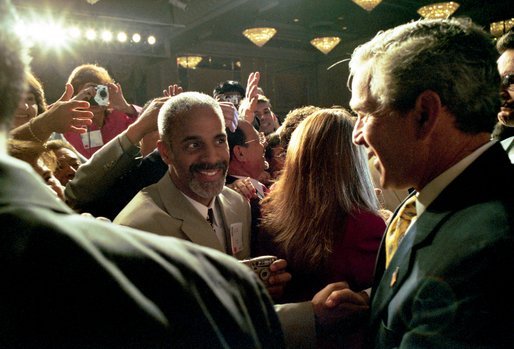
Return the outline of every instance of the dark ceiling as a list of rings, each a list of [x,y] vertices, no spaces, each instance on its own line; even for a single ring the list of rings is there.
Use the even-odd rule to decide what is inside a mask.
[[[128,26],[158,33],[159,44],[163,45],[161,50],[153,50],[155,54],[170,55],[185,53],[214,54],[233,56],[252,54],[259,55],[267,51],[270,55],[285,54],[300,59],[321,54],[308,43],[315,35],[335,34],[342,37],[343,43],[358,42],[373,35],[379,30],[384,29],[418,18],[417,9],[433,1],[397,0],[385,0],[369,13],[350,0],[141,0],[99,0],[94,6],[83,0],[20,0],[14,2],[22,13],[32,9],[39,14],[49,12],[55,17],[63,17],[72,22],[96,22],[106,26],[119,25]],[[487,28],[490,22],[514,17],[514,8],[512,0],[496,1],[461,1],[455,16],[467,16]],[[272,26],[278,30],[277,35],[260,50],[251,43],[240,33],[246,28],[254,26]]]

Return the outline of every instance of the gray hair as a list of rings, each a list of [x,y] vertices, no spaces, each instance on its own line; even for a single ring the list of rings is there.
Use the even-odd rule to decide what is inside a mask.
[[[207,107],[212,108],[221,119],[223,124],[223,128],[225,128],[222,110],[218,102],[209,95],[197,92],[185,92],[169,99],[162,107],[158,116],[158,129],[160,137],[168,146],[171,146],[170,141],[172,138],[172,132],[177,128],[176,126],[181,122],[188,112],[194,108],[203,107]]]
[[[370,93],[382,108],[389,107],[403,112],[413,108],[418,95],[426,90],[432,90],[438,94],[444,106],[454,115],[457,129],[467,133],[491,132],[496,122],[496,115],[500,107],[499,87],[500,83],[496,65],[497,54],[491,36],[468,19],[452,19],[445,20],[421,20],[402,25],[378,34],[375,38],[355,49],[350,62],[350,78],[363,64],[370,64]]]
[[[29,58],[27,53],[14,29],[17,17],[14,9],[8,0],[0,0],[0,97],[0,128],[8,128],[11,124],[14,113],[21,99],[27,88],[26,81],[26,73],[28,69]]]

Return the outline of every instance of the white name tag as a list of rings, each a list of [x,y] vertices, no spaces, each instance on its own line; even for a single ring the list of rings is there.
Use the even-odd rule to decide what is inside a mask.
[[[243,240],[242,223],[235,223],[230,225],[230,234],[232,250],[232,254],[234,255],[243,250]]]
[[[81,137],[82,142],[85,149],[93,148],[102,146],[104,144],[103,142],[102,135],[100,130],[94,130],[96,131],[87,132],[80,135]]]

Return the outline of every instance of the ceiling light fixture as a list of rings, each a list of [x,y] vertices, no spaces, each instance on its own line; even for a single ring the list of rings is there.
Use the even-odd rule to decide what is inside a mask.
[[[310,43],[320,51],[326,55],[327,54],[333,50],[333,48],[339,44],[341,40],[339,37],[318,37],[311,40]]]
[[[195,69],[200,62],[204,59],[200,56],[179,56],[181,57],[177,57],[177,64],[178,64],[184,68],[189,69]]]
[[[141,39],[141,35],[138,33],[134,33],[132,36],[132,41],[135,43],[139,43]]]
[[[260,47],[264,46],[276,33],[278,31],[274,28],[268,27],[260,27],[256,28],[251,28],[244,30],[242,34],[250,40],[251,42]]]
[[[510,30],[514,25],[514,18],[513,18],[506,20],[502,21],[494,22],[490,24],[490,33],[495,37],[499,37]]]
[[[376,6],[382,2],[382,0],[351,0],[355,3],[362,8],[368,11],[372,11]]]
[[[450,2],[436,3],[424,6],[418,9],[418,14],[427,19],[445,19],[449,17],[457,10],[460,5],[457,3],[452,1]]]

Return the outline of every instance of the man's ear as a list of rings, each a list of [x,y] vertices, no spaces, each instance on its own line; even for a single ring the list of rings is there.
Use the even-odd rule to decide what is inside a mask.
[[[442,110],[442,106],[441,101],[439,96],[436,92],[429,90],[425,90],[417,97],[414,110],[417,126],[417,136],[421,139],[423,139],[430,135],[434,128]]]
[[[245,154],[246,148],[244,147],[239,145],[235,145],[233,148],[233,158],[234,158],[239,162],[245,162],[246,160],[246,152]]]
[[[168,165],[172,165],[172,155],[170,150],[168,146],[162,140],[158,140],[157,143],[157,147],[164,162]]]

